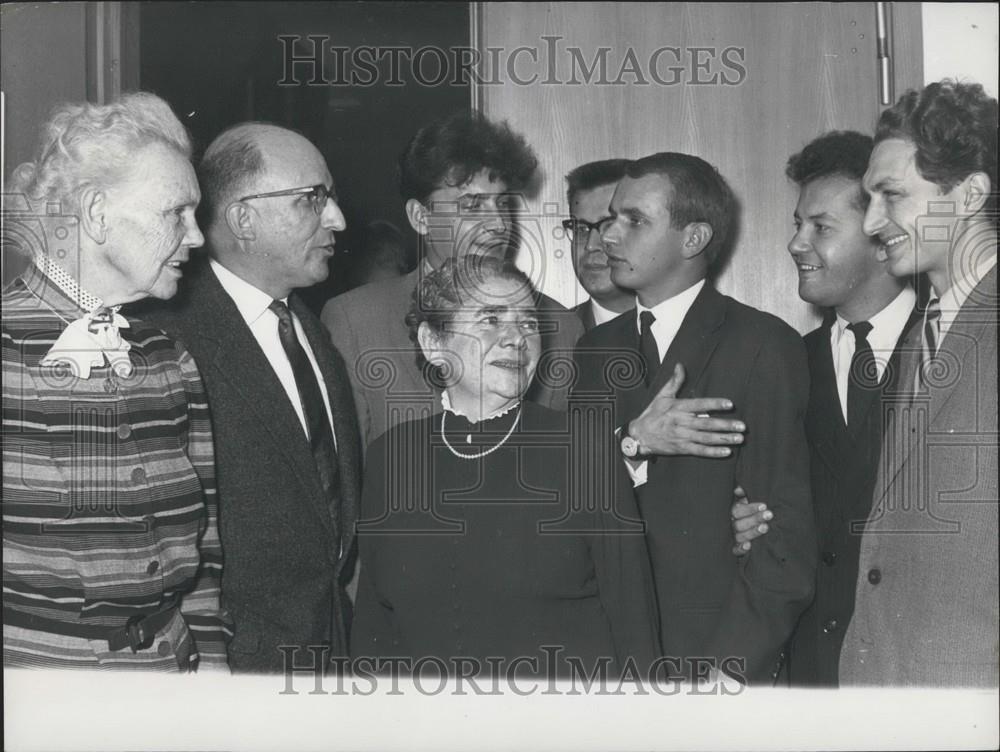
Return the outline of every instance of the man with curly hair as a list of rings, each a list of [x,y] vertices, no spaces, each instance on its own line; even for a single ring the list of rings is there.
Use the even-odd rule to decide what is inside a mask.
[[[997,291],[996,262],[997,100],[987,96],[981,86],[945,80],[905,94],[879,118],[873,152],[862,184],[871,197],[863,228],[881,243],[891,273],[902,278],[925,272],[932,290],[921,321],[903,341],[899,381],[909,392],[891,406],[869,519],[854,521],[854,534],[862,535],[854,614],[839,657],[842,684],[996,687],[998,683]]]
[[[525,205],[522,193],[536,171],[537,160],[530,146],[505,123],[494,123],[481,114],[461,112],[431,123],[416,133],[399,160],[399,183],[410,225],[419,235],[417,268],[406,276],[366,285],[328,301],[321,318],[332,334],[333,342],[345,358],[352,383],[364,447],[397,423],[433,408],[440,385],[427,383],[417,363],[416,344],[410,340],[405,318],[420,278],[448,260],[471,254],[507,258],[518,248],[517,212]],[[560,366],[563,359],[568,363],[583,327],[577,316],[546,295],[536,292],[542,339],[542,360],[526,399],[557,409],[565,409],[569,370]]]

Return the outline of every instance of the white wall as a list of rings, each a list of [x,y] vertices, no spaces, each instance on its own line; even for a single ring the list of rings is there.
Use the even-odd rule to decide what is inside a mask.
[[[991,96],[998,97],[998,5],[991,3],[923,3],[922,8],[924,63],[924,82],[928,83],[946,77],[963,79],[981,83]]]

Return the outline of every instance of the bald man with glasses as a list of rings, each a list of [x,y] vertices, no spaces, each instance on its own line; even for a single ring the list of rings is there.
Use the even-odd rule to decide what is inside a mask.
[[[282,672],[294,665],[328,669],[332,658],[346,656],[351,605],[345,588],[353,568],[353,532],[358,500],[360,451],[356,416],[345,366],[322,325],[294,293],[327,278],[337,230],[346,229],[329,170],[319,150],[299,134],[276,126],[250,123],[229,128],[210,145],[199,168],[209,258],[188,273],[176,300],[148,317],[187,345],[202,369],[215,432],[221,535],[225,561],[221,595],[235,619],[235,636],[229,650],[233,672]]]

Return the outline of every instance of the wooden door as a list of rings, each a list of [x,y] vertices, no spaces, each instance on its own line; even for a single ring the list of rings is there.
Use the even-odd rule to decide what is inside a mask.
[[[558,223],[566,214],[564,174],[580,163],[611,157],[635,158],[661,150],[694,153],[715,164],[732,185],[743,205],[736,251],[717,279],[720,289],[746,303],[777,314],[804,333],[815,325],[819,315],[797,297],[797,273],[785,249],[791,233],[796,190],[783,176],[786,159],[819,133],[836,128],[872,132],[879,110],[874,3],[478,3],[474,9],[474,37],[485,67],[476,91],[479,106],[491,117],[507,119],[537,150],[543,170],[518,262],[546,292],[569,306],[586,299],[573,274],[567,242]],[[922,84],[920,13],[918,4],[894,4],[893,33],[896,93]]]

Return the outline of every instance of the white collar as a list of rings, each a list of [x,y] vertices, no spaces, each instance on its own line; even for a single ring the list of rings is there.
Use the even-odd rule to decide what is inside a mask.
[[[916,293],[908,284],[895,298],[882,309],[868,320],[872,327],[867,339],[873,351],[886,350],[890,351],[894,350],[898,340],[913,310],[916,300]],[[843,336],[849,322],[837,313],[836,318],[836,331],[838,338]]]
[[[652,312],[657,322],[677,321],[678,325],[683,320],[691,306],[705,284],[706,279],[701,279],[683,291],[665,300],[650,308],[643,306],[636,298],[636,324],[637,330],[641,331],[640,317],[641,313],[648,310]]]
[[[590,298],[590,303],[592,312],[596,325],[599,325],[618,317],[619,313],[605,307],[599,303],[596,299]]]
[[[454,415],[463,417],[469,420],[468,416],[453,407],[447,389],[441,392],[441,404],[444,411],[452,413]],[[489,415],[482,417],[479,422],[483,422],[506,414],[518,407],[520,399],[507,407],[494,412]]]
[[[274,299],[263,291],[235,274],[213,258],[210,262],[210,266],[227,294],[231,297],[248,326],[253,326],[256,322],[269,308]],[[280,299],[287,305],[287,297]]]

